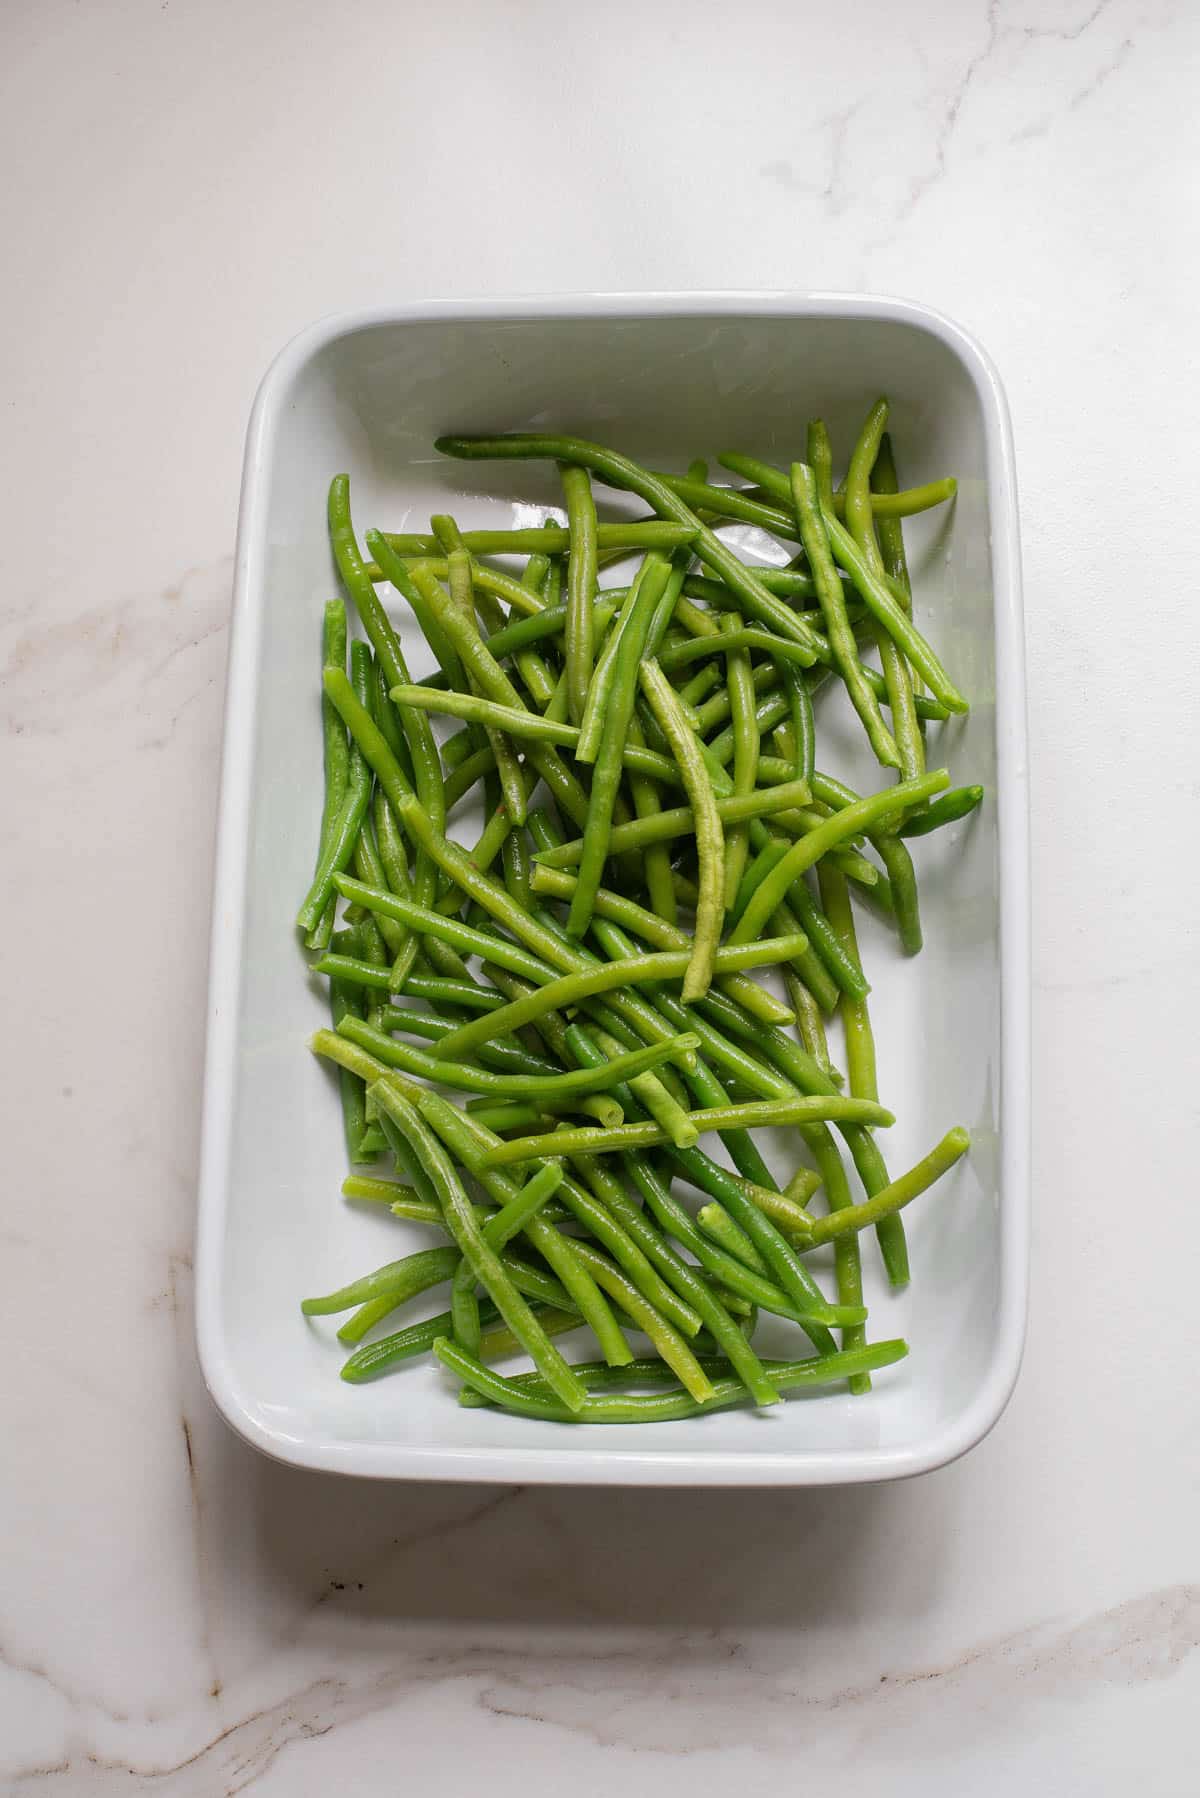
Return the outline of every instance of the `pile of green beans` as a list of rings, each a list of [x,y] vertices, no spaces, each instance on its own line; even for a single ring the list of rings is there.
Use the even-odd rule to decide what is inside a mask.
[[[344,1197],[436,1234],[432,1240],[301,1305],[306,1318],[342,1315],[343,1378],[354,1385],[430,1356],[459,1382],[459,1402],[545,1422],[664,1422],[820,1385],[862,1393],[908,1346],[868,1339],[862,1268],[864,1234],[873,1234],[891,1287],[910,1279],[902,1212],[967,1153],[968,1132],[955,1126],[908,1172],[890,1174],[877,1134],[895,1121],[880,1099],[869,993],[854,914],[865,901],[911,955],[922,943],[913,842],[969,818],[984,796],[932,764],[928,733],[968,704],[915,620],[902,520],[954,499],[953,479],[900,488],[882,399],[870,410],[837,488],[828,434],[818,419],[786,466],[732,450],[716,459],[748,486],[717,485],[699,460],[683,475],[655,472],[604,446],[548,434],[438,440],[441,453],[466,460],[537,459],[556,464],[562,502],[541,526],[461,531],[451,516],[433,516],[428,533],[356,532],[347,475],[332,480],[327,519],[340,592],[324,606],[320,697],[325,774],[314,876],[296,917],[316,978],[327,979],[330,1023],[310,1039],[337,1079],[349,1164]],[[821,768],[820,714],[841,692],[882,772],[876,790],[861,794]],[[754,1336],[763,1313],[794,1325],[806,1350],[795,1361],[761,1357]],[[743,560],[722,530],[727,522],[775,534],[786,569]],[[649,510],[642,517],[600,518],[601,487],[635,495]],[[417,1321],[396,1314],[437,1285],[448,1289],[446,1309]],[[414,682],[401,638],[425,642],[436,672]],[[473,841],[450,814],[473,797],[483,812]],[[532,1370],[502,1375],[490,1362],[524,1354]],[[584,1358],[564,1356],[557,1338],[580,1334]],[[615,557],[633,565],[615,584],[600,584]],[[830,1024],[842,1031],[846,1075],[831,1051]]]

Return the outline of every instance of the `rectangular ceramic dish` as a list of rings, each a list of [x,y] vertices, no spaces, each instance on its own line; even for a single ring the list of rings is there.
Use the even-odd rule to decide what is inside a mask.
[[[1017,1375],[1024,1329],[1029,1202],[1028,911],[1026,757],[1020,575],[1012,449],[1005,400],[989,359],[961,329],[923,307],[882,299],[811,295],[713,295],[458,303],[380,309],[320,323],[283,350],[263,381],[249,426],[240,517],[216,881],[196,1274],[199,1353],[212,1397],[236,1431],[268,1454],[297,1465],[384,1478],[745,1486],[875,1481],[933,1469],[973,1446],[1000,1415]],[[323,518],[330,475],[350,471],[358,526],[426,529],[430,511],[452,511],[463,526],[534,522],[561,499],[553,467],[447,462],[431,449],[439,432],[569,429],[668,468],[728,447],[786,462],[808,417],[823,415],[843,456],[868,405],[881,391],[891,399],[893,437],[904,485],[956,473],[958,502],[907,525],[919,614],[971,704],[970,718],[931,730],[931,763],[948,760],[955,782],[983,781],[988,799],[971,823],[917,843],[928,947],[911,963],[868,923],[863,948],[874,985],[882,1096],[899,1117],[885,1144],[892,1168],[903,1170],[954,1122],[973,1130],[970,1161],[908,1215],[914,1282],[900,1297],[886,1292],[872,1243],[865,1254],[873,1336],[907,1335],[912,1357],[879,1377],[870,1398],[828,1392],[762,1413],[732,1412],[664,1426],[569,1428],[456,1406],[448,1378],[426,1362],[362,1388],[340,1383],[332,1320],[302,1321],[298,1302],[428,1240],[428,1233],[343,1203],[341,1118],[328,1073],[306,1050],[305,1037],[324,1019],[325,995],[308,979],[292,920],[311,873],[320,796],[319,641],[322,603],[336,589]],[[877,787],[849,726],[821,740],[831,770]],[[430,670],[422,645],[412,656],[416,677]]]

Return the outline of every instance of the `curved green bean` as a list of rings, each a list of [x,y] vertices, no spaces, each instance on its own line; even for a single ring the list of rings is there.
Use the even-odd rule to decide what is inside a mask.
[[[957,482],[952,476],[916,487],[902,490],[881,488],[871,499],[874,516],[878,519],[896,519],[914,515],[942,504],[953,498],[957,491]],[[774,498],[786,503],[790,501],[790,481],[786,471],[753,457],[726,452],[717,456],[719,465],[761,487]],[[845,515],[847,496],[834,494],[833,499],[834,510],[840,517]]]
[[[811,631],[759,581],[754,572],[743,564],[732,549],[721,541],[663,481],[620,454],[580,439],[529,434],[514,434],[500,437],[441,437],[434,444],[440,453],[467,459],[549,459],[579,463],[612,485],[637,493],[657,514],[696,529],[695,548],[697,556],[729,586],[743,609],[779,633],[815,649]]]
[[[945,792],[926,809],[905,820],[897,829],[896,835],[906,838],[923,836],[971,814],[982,802],[985,790],[982,785],[970,785]]]
[[[596,965],[589,963],[541,986],[536,991],[496,1012],[468,1021],[436,1044],[432,1054],[438,1059],[463,1057],[498,1033],[516,1031],[549,1010],[561,1010],[602,994],[623,991],[631,986],[685,978],[693,957],[690,950],[668,950],[623,961]],[[727,946],[714,952],[717,972],[730,968],[771,965],[787,958],[804,939],[800,938],[768,938],[742,946],[742,955]]]
[[[747,1393],[739,1379],[716,1380],[711,1398],[699,1402],[681,1388],[663,1393],[589,1396],[578,1410],[572,1410],[551,1396],[544,1397],[498,1375],[462,1351],[445,1336],[433,1343],[433,1351],[446,1367],[496,1405],[524,1416],[548,1421],[610,1424],[671,1421],[695,1416],[745,1402]],[[908,1355],[907,1342],[896,1339],[795,1362],[766,1363],[771,1380],[781,1392],[834,1383],[891,1365]]]
[[[609,1062],[606,1069],[530,1074],[509,1074],[467,1066],[438,1054],[425,1053],[399,1041],[350,1014],[339,1025],[340,1034],[376,1056],[385,1066],[398,1068],[403,1072],[463,1090],[499,1097],[526,1097],[541,1102],[559,1101],[606,1090],[695,1047],[697,1039],[684,1033],[661,1044],[651,1045]],[[434,1046],[440,1051],[448,1036]]]
[[[939,770],[912,781],[902,781],[834,814],[819,828],[791,845],[786,856],[772,869],[750,901],[730,936],[730,942],[752,941],[801,873],[817,863],[829,849],[864,830],[869,830],[916,803],[946,789],[949,778],[945,770]]]

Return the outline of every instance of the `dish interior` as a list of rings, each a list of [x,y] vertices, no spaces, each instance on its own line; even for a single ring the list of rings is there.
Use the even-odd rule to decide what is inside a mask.
[[[987,429],[975,380],[953,346],[909,322],[809,316],[401,321],[351,329],[292,363],[261,426],[247,569],[260,591],[246,875],[231,1124],[213,1330],[223,1361],[223,1405],[264,1446],[287,1459],[374,1472],[483,1473],[494,1455],[495,1478],[576,1478],[780,1478],[868,1477],[953,1435],[987,1380],[997,1350],[1004,1265],[1000,1178],[1000,1000],[996,686]],[[881,1095],[899,1119],[882,1146],[899,1173],[956,1122],[974,1134],[970,1159],[907,1215],[914,1281],[903,1295],[887,1292],[873,1239],[863,1242],[872,1336],[907,1336],[912,1358],[879,1376],[868,1399],[831,1391],[758,1415],[743,1411],[661,1426],[570,1429],[457,1406],[449,1379],[423,1361],[363,1388],[340,1382],[336,1319],[302,1320],[298,1302],[433,1240],[429,1231],[338,1196],[346,1161],[332,1076],[305,1049],[307,1035],[326,1020],[324,983],[308,978],[292,919],[311,874],[321,793],[318,668],[322,602],[337,590],[323,522],[329,476],[349,470],[357,527],[427,530],[430,512],[451,511],[463,527],[537,522],[561,498],[553,465],[453,463],[433,452],[438,433],[539,428],[578,432],[670,470],[729,447],[784,463],[802,451],[805,420],[823,415],[842,464],[869,403],[885,392],[902,485],[956,474],[958,502],[905,525],[918,614],[973,708],[968,719],[929,727],[929,763],[989,789],[973,820],[915,843],[927,938],[923,955],[907,962],[884,927],[861,913],[862,953],[872,985]],[[868,791],[883,784],[840,688],[819,701],[819,763]],[[417,679],[433,665],[400,601],[392,608]],[[638,501],[598,487],[602,516],[642,515]],[[782,1177],[797,1157],[781,1134],[767,1152]],[[403,1321],[443,1307],[439,1289]],[[739,531],[743,551],[766,541]],[[470,842],[474,821],[451,832]]]

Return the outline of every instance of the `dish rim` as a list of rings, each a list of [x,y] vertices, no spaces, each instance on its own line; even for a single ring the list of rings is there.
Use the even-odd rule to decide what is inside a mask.
[[[282,1464],[371,1478],[574,1485],[749,1487],[860,1484],[908,1478],[949,1464],[980,1443],[1008,1405],[1020,1370],[1027,1316],[1030,1221],[1030,912],[1027,725],[1021,570],[1014,457],[1007,398],[992,359],[973,336],[945,314],[918,302],[884,296],[812,291],[723,290],[428,300],[344,311],[317,321],[292,338],[272,360],[257,390],[247,430],[240,497],[216,837],[195,1255],[196,1336],[201,1372],[218,1411],[242,1439]],[[1000,1088],[1004,1104],[999,1163],[999,1294],[996,1337],[986,1376],[964,1410],[923,1442],[908,1448],[746,1454],[697,1448],[666,1453],[636,1449],[478,1448],[289,1439],[263,1428],[238,1386],[223,1333],[221,1275],[231,1157],[236,1036],[242,969],[254,739],[254,702],[260,666],[267,511],[264,477],[285,415],[284,400],[299,369],[340,338],[385,325],[629,320],[702,317],[891,322],[933,335],[957,357],[974,386],[983,419],[991,549],[996,676],[999,903]]]

